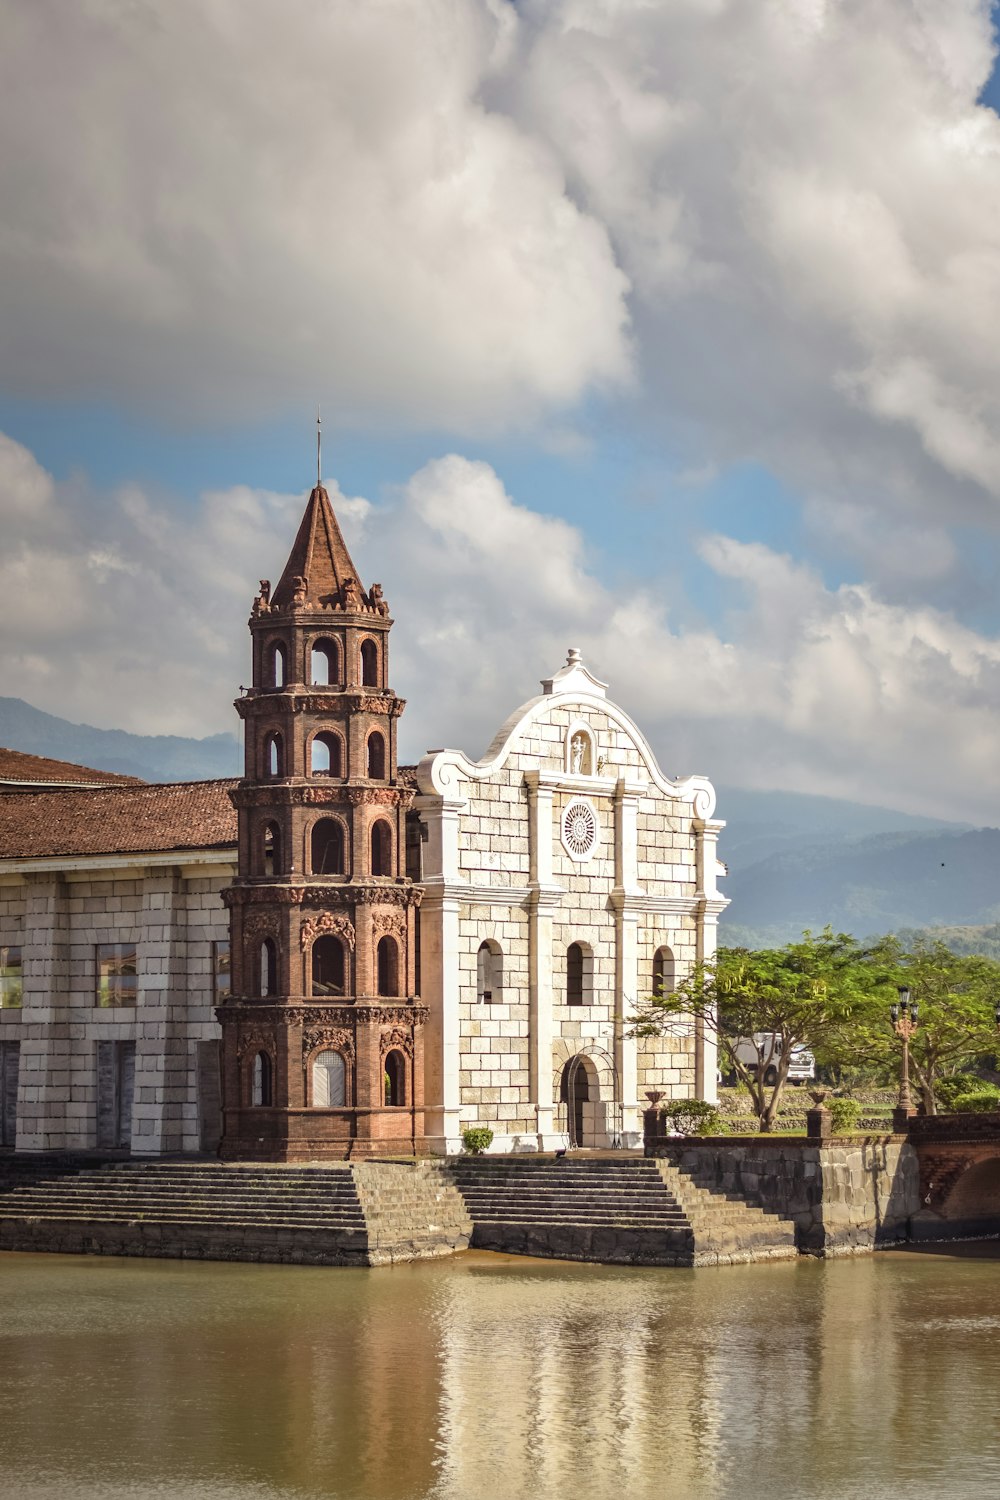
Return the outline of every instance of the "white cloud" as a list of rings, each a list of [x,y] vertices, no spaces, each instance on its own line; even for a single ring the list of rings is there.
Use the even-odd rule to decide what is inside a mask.
[[[269,0],[98,0],[67,7],[56,0],[0,0],[0,132],[11,147],[0,162],[0,271],[6,289],[0,379],[20,395],[110,397],[164,413],[249,419],[320,399],[346,417],[486,429],[574,403],[591,385],[621,385],[630,375],[624,277],[614,262],[603,226],[572,203],[554,154],[508,117],[485,108],[480,91],[508,54],[516,15],[503,0],[287,0],[278,7]]]
[[[515,504],[490,466],[451,454],[422,467],[385,506],[331,492],[363,580],[382,580],[394,617],[391,680],[410,701],[401,727],[404,757],[448,742],[480,755],[501,722],[576,645],[651,737],[669,773],[701,772],[734,784],[812,791],[984,822],[1000,820],[1000,639],[972,631],[945,612],[890,602],[867,586],[826,587],[815,572],[765,546],[720,536],[705,538],[701,555],[731,589],[732,609],[713,627],[685,628],[669,617],[652,587],[614,595],[588,567],[582,536],[572,525]],[[0,584],[6,623],[0,690],[73,720],[138,731],[200,735],[236,727],[230,700],[249,671],[246,619],[259,576],[277,577],[294,537],[305,499],[239,487],[207,493],[188,516],[132,487],[106,496],[75,483],[55,485],[20,445],[0,441]],[[33,494],[47,497],[44,529],[24,500]]]

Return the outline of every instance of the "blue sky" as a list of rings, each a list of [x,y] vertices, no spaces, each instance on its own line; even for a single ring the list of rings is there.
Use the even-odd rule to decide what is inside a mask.
[[[416,705],[413,733],[475,745],[578,634],[667,758],[745,784],[824,792],[969,817],[977,800],[1000,816],[994,711],[1000,655],[996,582],[1000,436],[994,321],[1000,296],[998,79],[990,11],[980,0],[915,8],[906,0],[745,0],[675,9],[574,0],[501,7],[488,0],[430,0],[418,14],[398,1],[291,0],[280,27],[266,0],[80,11],[52,37],[49,0],[27,11],[1,0],[9,37],[0,115],[21,150],[0,172],[10,231],[0,246],[9,315],[0,337],[0,431],[6,439],[7,598],[37,577],[69,578],[38,631],[12,629],[0,689],[59,713],[151,732],[223,728],[243,642],[239,577],[279,569],[293,511],[312,479],[315,403],[323,405],[326,479],[371,507],[344,505],[363,571],[394,580],[404,688]],[[178,628],[166,601],[211,586],[183,549],[211,551],[223,584],[185,651],[210,643],[198,677],[150,692],[133,673],[128,613],[140,598],[165,601],[155,634]],[[498,519],[525,551],[500,558],[488,522]],[[39,515],[59,523],[40,541]]]

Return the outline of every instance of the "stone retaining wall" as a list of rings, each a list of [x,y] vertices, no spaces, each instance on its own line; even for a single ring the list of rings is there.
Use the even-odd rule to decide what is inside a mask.
[[[721,1196],[734,1195],[751,1204],[794,1220],[797,1248],[804,1253],[827,1256],[860,1252],[907,1239],[909,1218],[920,1210],[918,1161],[914,1148],[898,1137],[877,1136],[845,1139],[834,1144],[767,1136],[742,1139],[731,1138],[662,1139],[647,1145],[647,1154],[668,1160],[698,1186]]]

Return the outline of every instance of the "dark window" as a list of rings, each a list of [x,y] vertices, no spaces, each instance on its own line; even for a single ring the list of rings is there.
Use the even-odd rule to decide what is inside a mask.
[[[310,677],[312,685],[335,685],[340,679],[339,663],[339,649],[335,640],[321,639],[314,643],[311,650],[310,667]]]
[[[477,956],[477,999],[483,1003],[498,1003],[502,998],[501,988],[502,970],[502,953],[497,943],[487,940],[480,945]]]
[[[213,981],[213,991],[215,1001],[220,1003],[231,998],[231,988],[230,944],[228,940],[213,942],[212,947]]]
[[[393,938],[385,936],[380,939],[377,949],[377,986],[379,996],[395,996],[399,995],[398,974],[398,946]]]
[[[311,774],[329,776],[338,778],[343,776],[343,754],[341,737],[335,733],[323,732],[315,736],[310,747]]]
[[[580,944],[575,943],[570,945],[567,951],[567,971],[566,1004],[571,1005],[580,1005],[584,1003],[584,952]]]
[[[311,873],[315,875],[345,874],[345,841],[343,825],[338,820],[330,818],[322,818],[314,824],[310,834]]]
[[[99,944],[96,950],[96,1004],[102,1007],[135,1006],[137,999],[137,959],[136,944]]]
[[[264,744],[265,775],[274,778],[284,776],[283,746],[281,736],[276,733],[271,733],[266,736]]]
[[[362,685],[375,687],[379,686],[378,663],[378,648],[373,640],[365,640],[361,646],[361,669]]]
[[[317,939],[312,948],[312,992],[313,996],[326,995],[342,996],[345,992],[345,950],[340,940],[332,935],[323,935]]]
[[[5,1009],[22,1008],[22,955],[20,946],[0,946],[0,1008]]]
[[[252,1092],[251,1099],[253,1107],[270,1107],[273,1103],[273,1065],[271,1057],[265,1052],[258,1052],[254,1057],[252,1077]]]
[[[281,835],[279,826],[275,823],[271,822],[265,825],[263,840],[263,871],[265,876],[273,877],[281,873],[282,868],[281,851]]]
[[[285,646],[281,643],[273,643],[268,650],[267,681],[268,686],[279,688],[285,685],[287,674],[287,658]]]
[[[367,774],[370,779],[384,779],[386,774],[386,764],[385,741],[384,736],[378,731],[374,731],[368,736],[367,747]]]
[[[380,819],[373,824],[371,831],[371,874],[377,876],[387,876],[392,874],[392,834],[388,823]]]
[[[263,999],[277,993],[278,984],[277,961],[277,947],[274,939],[268,938],[262,942],[259,956],[260,974],[259,994]]]
[[[653,996],[658,997],[666,997],[673,993],[675,986],[675,971],[673,955],[669,947],[660,947],[654,956],[653,965]]]
[[[403,1106],[406,1101],[406,1060],[403,1053],[394,1049],[387,1054],[384,1068],[385,1100],[386,1106]]]

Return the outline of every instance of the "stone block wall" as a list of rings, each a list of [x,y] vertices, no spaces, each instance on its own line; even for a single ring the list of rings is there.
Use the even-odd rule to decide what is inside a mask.
[[[199,1092],[199,1044],[216,1042],[221,1032],[215,1019],[213,943],[228,941],[230,924],[219,894],[231,877],[231,867],[218,863],[147,868],[142,865],[32,872],[4,879],[0,887],[0,944],[22,947],[23,1007],[0,1011],[0,1041],[19,1044],[16,1145],[23,1151],[93,1150],[98,1144],[98,1056],[102,1042],[135,1048],[130,1147],[136,1153],[198,1150],[203,1136]],[[97,1004],[97,945],[135,943],[138,973],[136,1005],[104,1007]]]
[[[855,1253],[908,1239],[910,1218],[920,1211],[919,1166],[915,1149],[900,1138],[872,1136],[825,1144],[782,1138],[664,1140],[647,1138],[646,1154],[664,1159],[689,1176],[695,1185],[722,1196],[734,1195],[755,1206],[791,1219],[795,1225],[798,1250],[823,1256]]]

